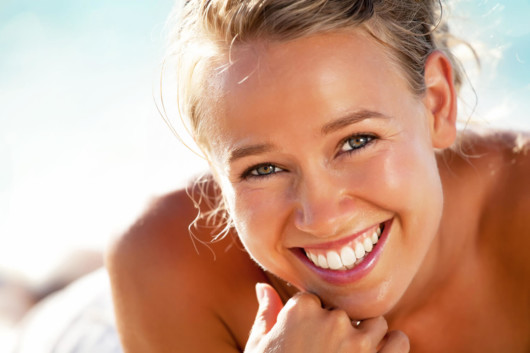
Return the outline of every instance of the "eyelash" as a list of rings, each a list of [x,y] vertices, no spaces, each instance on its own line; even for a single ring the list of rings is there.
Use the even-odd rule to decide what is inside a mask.
[[[251,167],[247,169],[242,173],[241,178],[241,179],[245,179],[256,178],[261,179],[266,178],[283,171],[285,170],[272,163],[266,163],[262,163]],[[263,167],[271,167],[275,170],[274,171],[266,174],[259,174],[258,169]]]
[[[375,140],[376,136],[369,134],[355,134],[341,141],[340,145],[340,153],[345,153],[350,154],[358,152],[358,150],[364,148]],[[242,173],[241,178],[243,180],[252,178],[263,179],[284,171],[286,170],[279,167],[273,163],[268,162],[255,165],[247,169]],[[270,173],[263,174],[259,174],[258,169],[264,167],[269,167],[273,169]],[[363,139],[362,145],[354,148],[350,142],[355,139]],[[351,148],[346,150],[342,150],[345,144],[349,144]]]
[[[340,146],[339,152],[350,154],[357,152],[358,152],[359,149],[363,149],[364,148],[376,140],[376,136],[369,134],[361,133],[363,134],[357,134],[350,136],[342,141],[339,146]],[[354,147],[350,142],[356,139],[358,140],[361,139],[364,141],[361,146]],[[344,150],[343,149],[345,144],[349,144],[350,149]]]

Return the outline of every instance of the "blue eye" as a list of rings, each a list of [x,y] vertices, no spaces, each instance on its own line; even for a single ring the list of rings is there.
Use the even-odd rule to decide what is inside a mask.
[[[350,137],[345,140],[344,141],[341,147],[341,152],[350,152],[364,147],[372,141],[374,140],[374,136],[363,134],[359,135],[355,135]]]
[[[248,169],[243,175],[244,178],[253,177],[265,177],[284,171],[283,169],[273,164],[269,163],[265,163],[255,166],[254,166]]]

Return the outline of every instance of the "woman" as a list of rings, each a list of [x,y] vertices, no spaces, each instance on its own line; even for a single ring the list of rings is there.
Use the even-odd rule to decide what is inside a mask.
[[[187,2],[176,35],[180,106],[194,138],[210,162],[213,178],[192,193],[219,199],[230,219],[227,237],[203,247],[217,233],[200,221],[190,238],[188,228],[198,213],[184,190],[158,200],[109,252],[108,262],[122,342],[127,352],[408,352],[527,352],[530,348],[530,262],[524,252],[530,244],[530,227],[524,217],[530,210],[530,162],[525,135],[495,132],[480,134],[456,130],[456,92],[461,80],[446,46],[447,28],[440,23],[438,1],[338,1],[219,0]],[[216,205],[205,202],[202,211],[218,220]]]

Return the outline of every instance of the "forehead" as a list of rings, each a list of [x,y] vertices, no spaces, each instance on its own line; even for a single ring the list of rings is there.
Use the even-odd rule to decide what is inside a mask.
[[[325,119],[331,119],[354,109],[374,110],[391,115],[388,111],[381,111],[391,106],[388,101],[399,101],[403,93],[408,91],[408,87],[399,67],[389,57],[381,45],[362,29],[345,32],[321,34],[285,42],[257,42],[234,47],[230,53],[229,64],[212,77],[210,84],[210,104],[214,109],[208,119],[211,127],[210,146],[215,148],[217,153],[224,153],[238,143],[256,139],[256,133],[262,131],[261,139],[271,136],[272,129],[294,132],[304,130],[299,122],[304,121],[309,125],[325,124]]]
[[[228,59],[230,63],[227,67],[227,75],[221,76],[226,84],[225,88],[238,88],[242,82],[250,81],[261,85],[271,83],[267,79],[275,75],[299,76],[309,73],[303,69],[321,69],[338,63],[357,64],[362,63],[366,59],[380,61],[388,61],[389,57],[379,42],[365,30],[361,27],[357,29],[345,29],[341,31],[316,34],[287,41],[261,40],[235,45],[230,51]]]

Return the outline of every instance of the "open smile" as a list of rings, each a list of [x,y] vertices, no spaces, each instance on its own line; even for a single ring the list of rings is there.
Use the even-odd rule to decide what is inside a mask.
[[[366,254],[370,253],[378,241],[384,227],[383,222],[377,226],[370,229],[357,236],[339,248],[331,249],[324,249],[320,248],[314,249],[308,248],[304,248],[304,251],[307,257],[317,266],[324,269],[340,270],[344,271],[352,268],[363,260]]]
[[[334,242],[309,247],[297,248],[292,249],[295,254],[299,258],[308,266],[326,280],[337,284],[354,281],[361,278],[366,274],[374,267],[387,239],[392,220],[388,220],[353,236]]]

